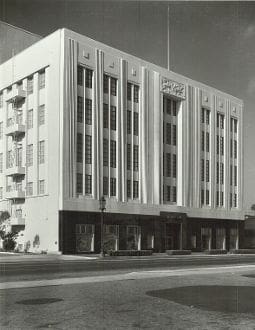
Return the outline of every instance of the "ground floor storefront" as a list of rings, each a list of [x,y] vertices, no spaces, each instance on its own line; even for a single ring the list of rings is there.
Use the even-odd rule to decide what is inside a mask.
[[[167,250],[183,250],[202,251],[214,249],[224,250],[237,249],[242,247],[244,234],[244,221],[217,219],[202,219],[188,218],[185,213],[171,213],[161,212],[159,216],[137,215],[110,213],[105,213],[103,219],[103,230],[101,230],[101,213],[83,212],[61,211],[59,214],[59,240],[60,244],[59,248],[62,253],[99,253],[101,245],[101,234],[103,238],[104,251],[131,250],[151,250],[155,252],[164,252]]]

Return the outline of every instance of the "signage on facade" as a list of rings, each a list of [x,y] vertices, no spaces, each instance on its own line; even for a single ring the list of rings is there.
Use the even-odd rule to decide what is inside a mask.
[[[180,83],[174,81],[163,77],[162,79],[161,86],[161,91],[166,94],[182,99],[185,99],[185,88],[184,84]]]

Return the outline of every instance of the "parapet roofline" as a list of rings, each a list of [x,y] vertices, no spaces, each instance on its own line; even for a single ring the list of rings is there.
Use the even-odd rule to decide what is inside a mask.
[[[95,43],[94,47],[97,47],[101,45],[105,48],[109,50],[111,52],[117,51],[120,53],[134,61],[138,60],[141,64],[145,66],[148,65],[152,66],[154,71],[159,72],[165,72],[166,75],[170,74],[176,77],[176,79],[184,79],[188,81],[189,83],[195,87],[201,88],[207,90],[209,92],[213,90],[216,94],[219,94],[226,98],[231,98],[241,105],[242,107],[244,104],[243,100],[231,94],[222,91],[214,87],[210,86],[198,81],[192,79],[188,77],[170,70],[169,70],[154,63],[149,62],[134,55],[130,54],[118,49],[86,36],[67,28],[64,27],[60,29],[66,35],[71,34],[76,35],[80,38],[85,38],[90,42]]]

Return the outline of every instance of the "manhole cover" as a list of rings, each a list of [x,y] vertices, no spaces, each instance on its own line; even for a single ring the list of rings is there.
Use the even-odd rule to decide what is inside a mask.
[[[255,292],[255,287],[249,286],[188,286],[186,287],[179,287],[170,289],[150,291],[147,294],[154,297],[166,299],[189,307],[212,311],[244,313],[255,313],[255,306],[254,302]]]
[[[30,299],[18,301],[16,302],[17,304],[32,305],[49,304],[61,301],[63,301],[63,299],[55,298],[38,298],[36,299]]]

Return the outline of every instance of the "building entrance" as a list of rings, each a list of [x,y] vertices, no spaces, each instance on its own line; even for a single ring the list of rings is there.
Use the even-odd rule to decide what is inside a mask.
[[[140,250],[141,248],[141,231],[139,226],[127,226],[127,250]]]
[[[165,225],[165,249],[168,250],[176,250],[180,249],[181,243],[180,245],[181,235],[181,224],[172,223],[168,223],[166,224]]]

